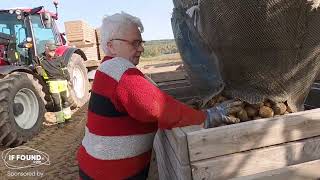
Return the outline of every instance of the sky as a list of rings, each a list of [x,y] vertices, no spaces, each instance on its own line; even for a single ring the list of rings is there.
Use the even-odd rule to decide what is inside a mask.
[[[111,15],[123,11],[140,18],[144,26],[145,31],[142,33],[142,37],[146,40],[169,39],[173,39],[173,35],[171,25],[171,17],[173,6],[172,0],[59,0],[58,11],[59,15],[58,26],[61,32],[64,32],[64,21],[80,20],[84,20],[92,26],[95,27],[100,27],[102,18],[105,15]],[[15,7],[35,7],[43,5],[47,9],[54,12],[55,10],[52,0],[0,0],[0,9],[5,9]]]

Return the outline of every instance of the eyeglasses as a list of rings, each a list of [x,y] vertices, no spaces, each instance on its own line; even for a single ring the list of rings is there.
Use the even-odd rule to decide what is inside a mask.
[[[131,41],[124,39],[112,39],[109,41],[117,40],[126,42],[130,44],[135,48],[137,49],[141,46],[144,47],[144,45],[145,41],[141,40],[135,40]]]

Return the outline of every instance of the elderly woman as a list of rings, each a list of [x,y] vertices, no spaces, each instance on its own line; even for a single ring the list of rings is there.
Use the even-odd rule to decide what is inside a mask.
[[[85,130],[85,135],[77,155],[80,171],[80,178],[84,180],[87,179],[145,179],[147,178],[154,136],[158,128],[165,129],[190,125],[196,125],[205,122],[214,125],[228,121],[226,115],[231,107],[238,106],[239,102],[232,102],[226,103],[214,108],[203,111],[193,109],[182,103],[158,89],[152,82],[148,81],[141,71],[136,68],[140,57],[144,50],[141,34],[143,31],[143,26],[141,22],[138,18],[125,13],[121,13],[103,18],[101,30],[101,44],[106,56],[103,63],[99,66],[94,79],[88,111],[88,120]]]

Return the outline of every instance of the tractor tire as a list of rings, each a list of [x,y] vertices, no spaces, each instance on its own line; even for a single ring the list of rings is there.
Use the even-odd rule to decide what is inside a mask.
[[[70,82],[68,86],[70,95],[69,98],[69,103],[71,103],[71,108],[74,109],[74,108],[83,106],[88,100],[89,98],[89,82],[87,72],[87,70],[84,64],[84,59],[79,55],[74,53],[71,57],[71,58],[68,64],[68,70],[70,74]]]
[[[42,91],[42,85],[40,85],[37,79],[30,74],[21,72],[17,72],[6,76],[0,80],[0,145],[7,147],[14,147],[26,142],[35,136],[41,129],[44,118],[45,110],[45,102],[44,97],[45,95]]]

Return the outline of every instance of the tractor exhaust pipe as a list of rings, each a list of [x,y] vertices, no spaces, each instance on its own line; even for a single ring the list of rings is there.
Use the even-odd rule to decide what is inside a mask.
[[[56,20],[58,20],[58,3],[59,5],[58,0],[53,0],[53,3],[55,7],[56,11]]]

